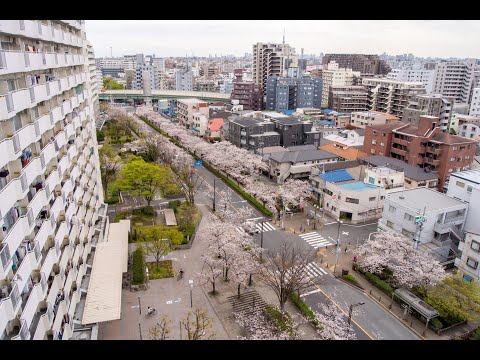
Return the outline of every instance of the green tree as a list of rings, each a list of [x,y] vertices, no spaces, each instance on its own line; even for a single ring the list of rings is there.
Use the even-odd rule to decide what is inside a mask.
[[[104,77],[103,80],[103,85],[105,89],[110,90],[120,90],[125,88],[124,85],[121,84],[114,80],[113,78],[109,77]]]
[[[129,190],[131,195],[138,195],[143,196],[149,206],[155,195],[168,185],[169,181],[169,172],[167,168],[157,164],[145,162],[141,157],[135,156],[130,156],[126,163],[119,172],[119,176],[117,180],[117,184],[121,190]]]
[[[159,265],[161,258],[166,255],[171,251],[171,240],[169,237],[169,232],[164,230],[164,228],[159,226],[150,226],[142,229],[139,235],[139,239],[143,241],[142,245],[145,255],[152,255],[155,259],[156,264],[156,268],[158,271],[160,267]]]
[[[215,338],[215,334],[212,330],[212,321],[207,315],[206,311],[197,307],[196,306],[193,312],[188,312],[186,318],[180,321],[181,326],[186,330],[187,340],[201,340],[204,338],[211,340]]]
[[[107,190],[109,182],[114,179],[121,165],[121,159],[109,144],[105,144],[99,151],[101,176],[104,186],[103,185],[104,195],[105,199],[108,200],[108,192]]]

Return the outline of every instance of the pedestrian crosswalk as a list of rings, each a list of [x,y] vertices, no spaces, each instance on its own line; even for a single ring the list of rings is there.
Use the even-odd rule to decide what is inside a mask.
[[[326,239],[322,236],[316,232],[309,232],[311,233],[299,234],[299,236],[314,248],[317,249],[321,247],[329,246],[330,245],[334,245],[334,243],[329,240]]]
[[[317,278],[319,277],[327,274],[327,271],[322,268],[314,262],[309,262],[305,267],[303,272],[303,276],[308,280],[306,281],[312,281],[312,282]],[[288,279],[288,275],[287,273],[287,277]]]
[[[267,222],[264,222],[263,225],[263,232],[274,231],[277,229],[271,224]],[[262,224],[260,223],[256,223],[254,227],[255,231],[253,232],[258,233],[262,232]],[[241,234],[243,234],[245,231],[243,227],[239,226],[240,227],[236,227],[236,231]]]

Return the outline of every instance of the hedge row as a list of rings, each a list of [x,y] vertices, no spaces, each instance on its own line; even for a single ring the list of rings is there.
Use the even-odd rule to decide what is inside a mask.
[[[382,280],[377,276],[369,272],[364,272],[363,274],[367,280],[382,291],[389,296],[391,296],[394,290],[388,283]]]
[[[319,322],[314,313],[303,300],[299,297],[297,293],[293,292],[290,297],[292,301],[296,306],[309,320],[312,325],[317,328],[321,326],[320,322]]]
[[[240,186],[207,163],[203,160],[203,166],[220,178],[230,187],[249,202],[253,206],[263,214],[266,216],[272,216],[273,214],[270,210],[266,208],[257,200],[252,196],[243,190]],[[173,143],[187,152],[191,155],[196,159],[199,160],[200,158],[194,154],[193,154],[180,143],[180,142],[169,135],[143,116],[139,116],[140,120],[141,119],[158,132],[162,135],[168,138]]]
[[[342,278],[347,281],[355,285],[359,286],[359,284],[355,277],[351,274],[346,274],[348,275],[342,275]]]
[[[276,307],[272,305],[267,305],[264,310],[266,315],[274,325],[277,328],[282,331],[290,332],[294,329],[292,327],[293,323],[293,320],[288,312],[284,310],[283,316],[280,310]]]
[[[144,270],[145,266],[144,261],[144,256],[143,251],[141,247],[138,247],[132,254],[132,285],[139,285],[144,283]]]

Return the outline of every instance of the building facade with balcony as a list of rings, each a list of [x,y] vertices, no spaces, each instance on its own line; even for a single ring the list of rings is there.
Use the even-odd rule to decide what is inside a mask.
[[[403,110],[415,96],[426,93],[425,86],[420,82],[406,82],[386,79],[364,78],[362,81],[362,85],[368,89],[369,93],[368,97],[369,105],[369,110],[372,110],[391,114],[401,119],[402,118]]]
[[[366,111],[368,108],[368,91],[365,87],[361,86],[355,86],[330,86],[328,98],[328,108],[339,113],[350,113],[360,111]]]
[[[392,69],[385,61],[380,59],[378,55],[350,54],[325,54],[322,58],[322,62],[324,66],[333,61],[337,62],[341,68],[350,68],[354,71],[357,71],[363,74],[385,75]]]
[[[474,78],[474,72],[476,64],[476,59],[469,59],[462,61],[454,61],[437,63],[435,70],[433,93],[454,98],[456,103],[464,103],[469,104],[471,99],[472,91],[471,92]]]
[[[177,99],[177,118],[180,125],[184,126],[188,129],[191,128],[193,120],[193,114],[202,115],[208,118],[209,112],[208,103],[195,98],[187,99]]]
[[[388,156],[405,162],[411,165],[418,166],[428,172],[437,173],[439,180],[437,186],[441,192],[451,173],[468,169],[473,161],[476,149],[476,141],[441,132],[437,125],[440,119],[430,116],[421,116],[417,127],[401,122],[392,123],[387,125],[381,125],[367,126],[365,133],[364,149],[368,154]]]
[[[248,117],[241,117],[237,116],[231,118],[228,124],[228,129],[229,133],[228,138],[231,143],[241,148],[246,148],[255,152],[260,151],[265,147],[276,146],[280,146],[280,134],[274,131],[274,123],[267,120],[260,120]]]
[[[322,83],[322,79],[318,77],[312,77],[292,78],[278,77],[274,76],[267,79],[266,106],[267,110],[281,111],[286,110],[294,110],[298,108],[315,108],[320,109],[321,105]]]
[[[234,74],[235,76],[235,80],[233,80],[233,89],[231,93],[231,99],[237,101],[238,101],[238,105],[242,105],[244,110],[251,110],[258,111],[262,109],[263,100],[263,96],[261,88],[253,81],[243,80],[243,69],[235,69]]]
[[[0,339],[70,339],[76,329],[86,291],[85,279],[90,272],[95,244],[103,235],[103,228],[106,221],[95,128],[95,111],[96,93],[92,51],[85,38],[85,26],[82,20],[0,20],[0,197],[0,302]]]
[[[337,62],[331,61],[322,72],[322,92],[321,107],[324,108],[328,107],[329,101],[330,87],[335,86],[349,86],[356,85],[356,78],[360,78],[360,72],[354,71],[350,68],[341,67]]]
[[[417,245],[419,249],[432,252],[443,264],[452,263],[458,253],[458,244],[463,237],[462,233],[467,214],[468,204],[427,188],[415,188],[391,193],[386,196],[382,217],[378,223],[379,230],[401,233],[412,240],[412,247]],[[421,217],[416,221],[416,216]]]
[[[451,120],[453,112],[453,108],[455,100],[451,97],[446,97],[439,94],[426,94],[416,96],[403,110],[402,119],[404,122],[408,122],[414,125],[418,125],[419,118],[423,115],[428,115],[438,117],[440,121],[439,126],[443,132],[447,132],[450,127]]]
[[[359,112],[354,112],[350,114],[351,119],[350,124],[358,128],[364,129],[370,125],[376,125],[380,124],[381,125],[393,122],[399,120],[397,117],[390,114],[374,111],[363,111]]]

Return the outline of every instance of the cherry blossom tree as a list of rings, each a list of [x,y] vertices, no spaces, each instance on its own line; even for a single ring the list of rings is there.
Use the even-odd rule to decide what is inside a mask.
[[[373,236],[359,247],[357,253],[359,256],[359,265],[368,271],[379,274],[388,269],[393,272],[392,279],[393,283],[399,286],[410,288],[418,286],[427,286],[434,285],[446,277],[445,270],[438,260],[430,253],[419,249],[415,249],[412,241],[403,235],[390,232],[382,232]]]
[[[166,315],[162,315],[156,325],[149,329],[148,333],[151,340],[167,340],[169,335],[171,332],[170,328],[171,322],[167,317]]]
[[[245,336],[239,338],[245,340],[295,340],[303,333],[299,330],[299,326],[305,321],[297,322],[295,319],[284,314],[285,323],[287,324],[287,329],[283,330],[276,326],[274,322],[269,318],[264,309],[257,306],[250,311],[246,310],[234,313],[235,322],[243,328]]]
[[[356,336],[353,330],[354,329],[350,329],[348,324],[344,317],[344,314],[332,303],[330,302],[326,304],[318,304],[322,312],[315,312],[316,319],[319,321],[320,325],[316,332],[321,336],[321,338],[325,340],[355,340]]]
[[[281,311],[283,311],[286,302],[292,293],[297,290],[300,291],[312,285],[311,281],[306,270],[307,265],[314,260],[314,252],[310,250],[302,250],[284,241],[279,250],[271,250],[265,251],[266,255],[263,257],[264,261],[261,265],[260,279],[263,283],[274,291],[278,299]]]

